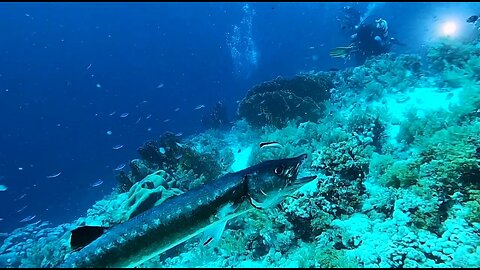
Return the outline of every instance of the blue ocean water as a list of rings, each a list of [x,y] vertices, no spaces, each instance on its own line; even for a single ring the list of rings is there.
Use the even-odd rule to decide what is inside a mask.
[[[344,6],[353,6],[363,14],[387,19],[389,26],[389,34],[406,45],[392,47],[392,52],[425,55],[426,45],[436,39],[445,20],[459,20],[465,37],[475,30],[466,27],[465,18],[480,12],[478,3],[250,3],[0,3],[0,184],[8,188],[0,193],[0,232],[7,233],[26,224],[41,220],[56,225],[78,219],[95,202],[111,192],[117,185],[115,168],[138,157],[137,149],[147,140],[156,139],[164,132],[180,133],[185,137],[207,130],[201,123],[202,116],[219,101],[224,104],[230,121],[236,121],[238,103],[252,86],[279,76],[292,77],[299,72],[341,70],[359,64],[328,56],[332,48],[349,44],[350,37],[339,26],[337,18]]]
[[[3,34],[0,41],[2,65],[0,75],[2,124],[0,160],[0,170],[8,189],[0,198],[1,202],[2,232],[24,225],[17,222],[30,215],[36,215],[37,219],[64,222],[84,212],[96,199],[109,192],[116,184],[114,167],[137,156],[136,149],[148,139],[156,138],[165,131],[182,132],[186,136],[202,129],[200,122],[203,112],[193,110],[199,103],[211,108],[218,100],[225,103],[231,120],[235,115],[237,102],[253,84],[281,75],[288,76],[300,70],[320,66],[326,69],[339,64],[330,59],[312,61],[312,55],[324,56],[335,36],[325,27],[336,22],[334,11],[342,4],[250,3],[255,10],[251,32],[258,56],[257,64],[245,67],[252,69],[246,77],[235,70],[227,40],[235,25],[240,25],[245,16],[243,3],[2,3],[1,24]],[[104,180],[104,185],[94,188],[88,185],[100,178]],[[123,144],[124,148],[117,150],[111,149],[118,144]],[[62,171],[58,178],[45,178]],[[125,118],[118,117],[125,112],[130,114]],[[309,49],[310,45],[316,47],[314,54]],[[29,207],[17,213],[25,204]],[[25,194],[23,199],[15,200]]]

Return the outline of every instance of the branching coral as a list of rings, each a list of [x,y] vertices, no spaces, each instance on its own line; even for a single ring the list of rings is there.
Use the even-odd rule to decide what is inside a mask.
[[[403,187],[408,187],[417,183],[419,176],[419,164],[413,161],[397,161],[380,177],[379,182],[386,186],[392,186],[396,188]]]
[[[368,172],[368,167],[369,161],[374,149],[374,146],[363,144],[358,138],[353,137],[345,141],[341,141],[336,143],[332,143],[329,147],[321,147],[318,152],[314,153],[312,167],[323,171],[328,176],[333,176],[338,175],[343,178],[354,181],[359,179],[363,179]]]
[[[477,122],[471,125],[459,126],[453,126],[437,131],[428,137],[424,136],[417,140],[417,146],[419,153],[418,159],[413,163],[416,169],[419,164],[417,185],[412,188],[422,197],[430,201],[428,204],[414,211],[414,224],[421,228],[427,229],[433,232],[441,233],[441,225],[448,217],[448,212],[453,203],[452,196],[458,192],[466,193],[468,190],[479,189],[478,177],[480,176],[480,165],[476,153],[476,148],[480,145],[480,141],[474,134],[480,134],[480,123]],[[469,205],[473,205],[472,201]]]
[[[353,109],[347,121],[346,131],[357,137],[362,143],[366,144],[370,144],[375,147],[375,151],[380,152],[384,143],[385,133],[385,125],[384,121],[380,116],[378,112],[374,112],[371,108],[362,109],[357,107]]]
[[[406,120],[402,121],[400,125],[400,129],[397,135],[396,139],[400,142],[404,142],[408,145],[412,143],[417,140],[422,140],[424,137],[433,135],[436,131],[440,130],[449,124],[448,115],[449,115],[446,111],[442,110],[431,111],[427,112],[424,117],[418,116],[416,108],[410,108],[406,113]]]
[[[480,134],[480,121],[471,125],[461,126],[452,126],[442,130],[438,131],[429,138],[419,141],[419,145],[421,152],[422,163],[427,163],[433,166],[432,176],[446,185],[456,190],[459,187],[470,185],[477,187],[480,185],[477,180],[480,170],[480,166],[476,154],[476,150],[480,145],[480,138],[473,134]]]
[[[461,87],[470,81],[480,81],[480,48],[473,43],[464,43],[455,39],[444,38],[428,48],[427,59],[433,71],[441,72],[442,80],[447,86],[454,87]]]
[[[359,92],[362,91],[368,100],[374,100],[379,98],[389,92],[404,92],[410,87],[416,84],[422,76],[422,69],[421,58],[416,55],[397,55],[391,54],[383,54],[366,61],[364,65],[355,68],[339,75],[342,87],[349,89],[353,89]]]

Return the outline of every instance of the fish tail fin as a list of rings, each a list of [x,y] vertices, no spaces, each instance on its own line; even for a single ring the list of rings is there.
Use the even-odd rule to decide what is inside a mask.
[[[77,251],[81,249],[89,244],[98,238],[103,235],[104,232],[108,229],[110,229],[108,227],[96,226],[81,226],[71,231],[71,236],[70,243],[72,250]]]

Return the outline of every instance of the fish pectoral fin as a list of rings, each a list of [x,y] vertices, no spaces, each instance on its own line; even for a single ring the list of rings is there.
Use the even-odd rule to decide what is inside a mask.
[[[103,235],[103,233],[110,227],[94,226],[81,226],[71,231],[71,235],[70,244],[72,250],[77,251],[81,249],[97,239],[101,236]]]
[[[226,219],[224,220],[218,221],[217,223],[212,225],[205,230],[202,236],[201,244],[204,246],[208,245],[213,246],[217,245],[225,229],[228,220]]]
[[[249,202],[254,208],[261,210],[264,208],[262,203],[257,202],[257,201],[250,196],[248,196]]]
[[[218,211],[216,215],[218,219],[216,222],[208,226],[202,234],[201,241],[202,245],[205,246],[209,245],[212,246],[217,245],[225,229],[227,222],[231,219],[235,217],[244,213],[245,212],[239,211],[240,207],[240,204],[236,204],[232,202],[230,202],[221,207]]]

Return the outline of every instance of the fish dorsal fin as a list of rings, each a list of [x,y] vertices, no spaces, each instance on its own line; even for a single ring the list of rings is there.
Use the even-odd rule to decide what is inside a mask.
[[[98,238],[103,235],[103,234],[108,228],[109,227],[95,226],[81,226],[71,231],[71,235],[70,244],[73,251],[77,251],[81,249],[97,239]]]

